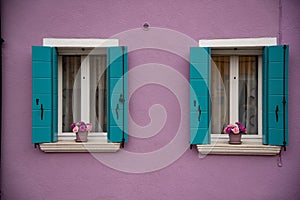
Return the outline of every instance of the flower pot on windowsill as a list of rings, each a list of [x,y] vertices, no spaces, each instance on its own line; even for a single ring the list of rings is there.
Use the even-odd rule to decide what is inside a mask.
[[[88,133],[92,130],[92,124],[90,123],[86,123],[82,121],[78,121],[80,122],[73,123],[71,124],[71,128],[74,133],[76,133],[76,137],[75,141],[78,142],[87,142]]]
[[[241,143],[241,138],[242,134],[240,133],[234,134],[236,133],[229,133],[229,144],[241,144],[242,142]]]
[[[223,129],[223,133],[225,133],[229,134],[229,144],[240,144],[242,143],[241,140],[242,133],[247,133],[247,129],[239,122],[234,123],[236,124],[229,124]]]
[[[88,138],[88,131],[80,131],[76,133],[76,137],[75,141],[78,142],[87,142],[88,141],[87,136]]]

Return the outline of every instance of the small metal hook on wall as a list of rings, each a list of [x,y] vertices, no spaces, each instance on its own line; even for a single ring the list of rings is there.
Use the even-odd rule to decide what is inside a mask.
[[[148,31],[150,26],[149,23],[145,22],[143,25],[143,29],[144,31]]]

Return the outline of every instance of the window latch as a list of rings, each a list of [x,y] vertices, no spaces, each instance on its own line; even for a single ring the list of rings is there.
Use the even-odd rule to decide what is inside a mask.
[[[43,116],[44,112],[43,104],[42,103],[40,108],[41,112],[41,120],[43,120]]]
[[[278,121],[278,113],[279,109],[277,104],[275,111],[276,121],[277,123]]]
[[[200,122],[201,113],[201,109],[199,104],[198,106],[198,121]]]
[[[118,113],[119,105],[118,103],[115,109],[116,113],[116,117],[118,121]]]

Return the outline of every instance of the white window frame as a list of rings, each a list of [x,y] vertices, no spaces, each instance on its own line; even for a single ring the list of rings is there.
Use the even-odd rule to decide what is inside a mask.
[[[270,46],[277,45],[277,38],[275,37],[263,37],[259,38],[244,38],[224,39],[207,39],[199,40],[199,47],[244,47],[257,47]]]
[[[62,90],[62,67],[63,69],[62,62],[62,56],[67,55],[81,55],[81,64],[80,68],[81,76],[81,89],[82,87],[81,94],[81,120],[86,122],[90,122],[89,114],[90,112],[89,100],[90,95],[89,84],[90,79],[89,78],[90,71],[89,64],[89,55],[106,55],[106,48],[98,48],[99,49],[94,50],[90,48],[86,49],[72,48],[58,48],[58,137],[74,137],[76,133],[70,132],[62,132],[62,95],[63,97]],[[94,137],[106,135],[106,132],[93,132],[92,136]]]
[[[229,104],[232,105],[238,105],[239,99],[238,95],[234,94],[235,91],[239,91],[238,88],[238,83],[233,83],[239,81],[238,70],[238,56],[243,55],[254,55],[258,56],[258,135],[243,135],[243,138],[255,142],[262,142],[262,50],[258,48],[259,49],[253,49],[245,50],[247,49],[239,50],[240,49],[232,50],[216,50],[212,49],[212,55],[226,55],[230,56],[230,72],[229,76],[231,81],[229,81],[230,85]],[[230,123],[234,123],[234,122],[238,121],[238,109],[230,105],[229,115],[229,119]],[[228,134],[211,134],[212,141],[219,140],[228,141]],[[236,76],[236,79],[232,78]]]
[[[74,133],[61,133],[61,116],[62,96],[58,95],[58,104],[60,112],[58,114],[58,124],[60,132],[58,135],[58,142],[54,143],[44,143],[40,144],[40,149],[45,152],[117,152],[120,148],[120,144],[107,142],[107,133],[95,133],[89,135],[89,141],[86,143],[76,143],[74,140]],[[43,46],[55,47],[59,49],[60,55],[83,55],[82,60],[86,60],[83,62],[88,62],[88,60],[83,58],[90,53],[103,54],[106,47],[112,47],[119,46],[119,39],[110,39],[88,38],[43,38]],[[58,72],[61,74],[58,77],[58,90],[59,94],[62,93],[61,89],[62,81],[62,77],[61,79],[62,72]],[[58,69],[62,70],[62,57],[58,55]],[[103,47],[103,49],[100,48],[95,50],[92,49],[98,47]],[[83,49],[86,53],[85,55],[82,53]],[[90,90],[86,90],[87,92]]]
[[[278,146],[263,145],[261,136],[248,136],[244,138],[244,134],[242,138],[243,143],[240,145],[232,145],[228,144],[228,135],[224,135],[221,137],[214,137],[212,133],[211,144],[207,145],[197,145],[198,152],[203,155],[210,154],[240,155],[277,155],[280,151],[280,147]],[[208,47],[212,48],[214,54],[220,54],[225,55],[223,49],[233,49],[226,52],[230,55],[235,55],[237,52],[234,48],[243,49],[238,51],[239,55],[263,55],[261,53],[256,52],[260,49],[265,46],[273,46],[277,45],[277,37],[265,37],[261,38],[247,38],[225,39],[207,39],[199,40],[199,47]],[[262,67],[259,67],[258,78],[258,87],[262,89]],[[262,119],[257,121],[260,123],[258,125],[260,130],[262,126]],[[261,56],[259,56],[259,66],[262,66],[262,60]],[[258,104],[262,106],[262,96],[260,96]],[[259,116],[262,116],[262,108],[259,108]],[[262,95],[261,91],[257,92]],[[259,49],[255,49],[256,46]]]

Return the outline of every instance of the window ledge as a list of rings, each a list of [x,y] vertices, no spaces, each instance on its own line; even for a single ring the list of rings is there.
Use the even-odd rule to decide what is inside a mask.
[[[219,141],[215,143],[207,145],[197,145],[198,152],[203,155],[210,154],[232,155],[276,155],[280,153],[281,146],[278,146],[264,145],[257,143],[243,141],[243,143],[239,145],[236,145],[228,144],[228,141]]]
[[[105,137],[91,137],[90,139],[89,137],[87,142],[76,142],[75,143],[74,138],[59,138],[58,142],[54,143],[42,143],[39,145],[41,151],[49,153],[50,152],[117,152],[120,148],[120,143],[113,143],[107,142],[107,138]]]

